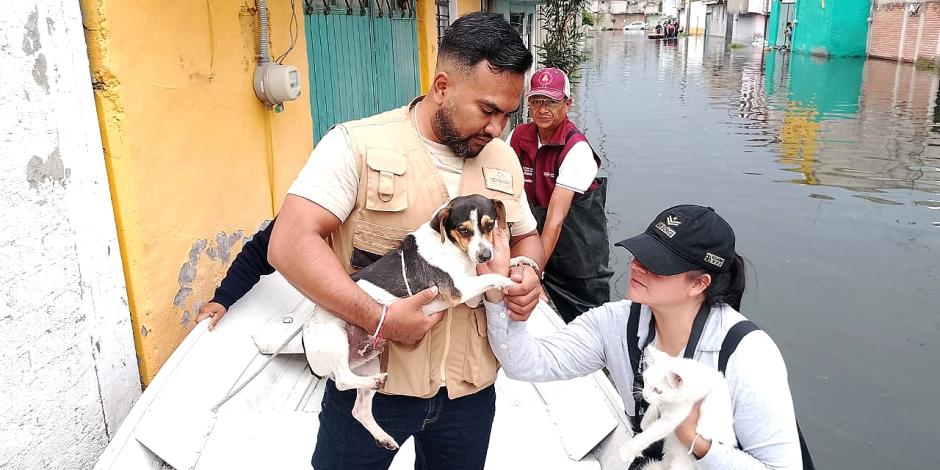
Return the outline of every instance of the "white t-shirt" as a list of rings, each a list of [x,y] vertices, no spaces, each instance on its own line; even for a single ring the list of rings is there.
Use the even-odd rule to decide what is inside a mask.
[[[329,211],[341,221],[345,221],[355,207],[359,179],[356,158],[350,145],[345,129],[340,125],[326,133],[315,147],[306,163],[287,192],[302,197],[319,205]],[[458,194],[464,159],[456,156],[447,146],[426,139],[421,135],[421,141],[432,157],[450,196],[455,198]],[[520,196],[521,220],[512,225],[511,234],[516,237],[537,230],[537,223],[529,207],[524,191]]]
[[[581,141],[572,146],[562,162],[555,180],[555,184],[580,194],[588,190],[593,182],[599,170],[597,163],[594,159],[594,154],[589,144],[585,141]],[[542,148],[541,138],[537,135],[538,148]],[[510,143],[514,130],[510,132],[506,141]]]

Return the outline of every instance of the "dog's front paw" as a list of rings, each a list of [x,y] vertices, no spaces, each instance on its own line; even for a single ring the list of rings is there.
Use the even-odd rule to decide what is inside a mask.
[[[396,442],[391,436],[385,434],[380,437],[375,439],[376,445],[383,448],[394,451],[399,449],[399,446]]]
[[[638,457],[642,454],[642,449],[636,449],[635,446],[631,445],[631,442],[627,442],[626,444],[622,445],[619,451],[620,457],[623,462],[627,463],[631,463]]]

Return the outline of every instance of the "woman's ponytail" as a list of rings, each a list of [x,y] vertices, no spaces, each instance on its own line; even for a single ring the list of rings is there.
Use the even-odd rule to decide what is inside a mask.
[[[741,302],[746,286],[745,265],[744,258],[737,254],[735,254],[728,272],[718,273],[709,273],[712,279],[711,285],[704,291],[704,303],[710,307],[714,307],[723,304],[727,304],[736,310],[740,311]],[[699,271],[702,275],[706,271]]]

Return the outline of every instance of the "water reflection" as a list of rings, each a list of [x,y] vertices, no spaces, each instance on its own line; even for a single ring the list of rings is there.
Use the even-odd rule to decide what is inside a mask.
[[[934,370],[940,350],[940,112],[937,74],[905,64],[855,59],[819,60],[808,56],[767,53],[751,48],[727,50],[722,41],[682,40],[672,44],[611,31],[586,42],[590,58],[575,89],[572,115],[604,160],[610,183],[611,240],[621,239],[642,231],[652,216],[673,203],[711,204],[736,227],[739,251],[754,263],[754,281],[744,304],[748,315],[773,334],[787,360],[798,412],[822,468],[933,468],[940,459],[940,406],[940,377],[908,372]],[[612,250],[617,292],[625,291],[626,254],[620,249]]]

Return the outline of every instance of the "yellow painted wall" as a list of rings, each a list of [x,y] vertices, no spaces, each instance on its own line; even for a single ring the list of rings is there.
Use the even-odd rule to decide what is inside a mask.
[[[456,9],[458,17],[468,13],[480,11],[481,9],[481,0],[451,0],[456,2]]]
[[[239,252],[244,237],[253,234],[263,220],[270,219],[312,148],[312,126],[307,73],[302,2],[296,1],[299,32],[295,48],[285,61],[301,69],[302,96],[277,115],[263,106],[253,94],[251,79],[257,60],[258,17],[254,0],[159,1],[81,0],[97,105],[123,257],[132,319],[143,382],[148,383],[192,326],[198,305],[208,300],[232,258]],[[289,44],[290,1],[269,1],[272,54],[279,55]]]
[[[433,0],[418,0],[416,8],[417,10],[417,30],[419,50],[420,84],[420,89],[421,93],[426,93],[430,88],[430,81],[434,73],[438,49],[438,39],[436,17],[436,6]]]

